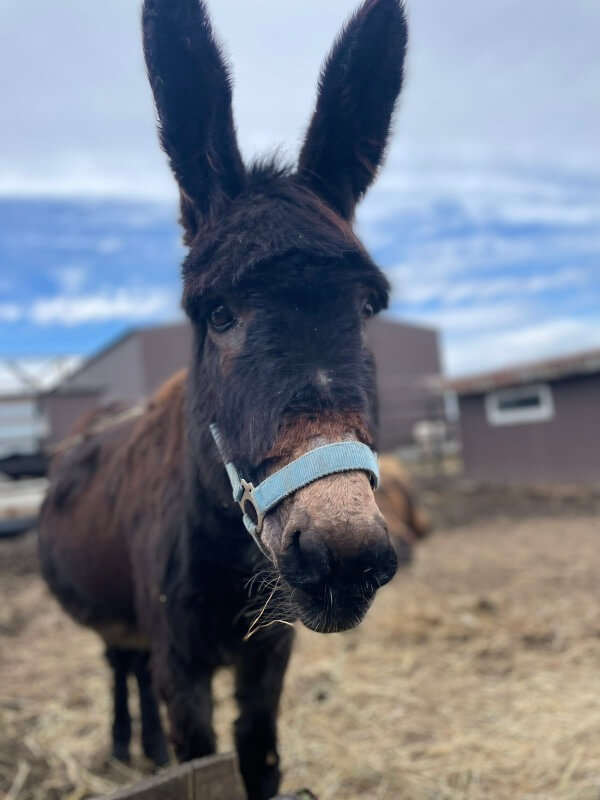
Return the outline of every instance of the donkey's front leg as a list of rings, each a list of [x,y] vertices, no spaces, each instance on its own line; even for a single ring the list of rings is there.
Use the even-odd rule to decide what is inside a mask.
[[[213,708],[211,682],[213,673],[211,668],[196,666],[194,670],[187,670],[180,661],[172,655],[165,659],[156,658],[153,665],[160,693],[166,703],[170,726],[170,737],[178,760],[182,761],[213,754],[216,748],[216,742],[212,724],[212,712]]]
[[[131,652],[117,648],[110,647],[106,648],[106,658],[113,671],[113,715],[112,738],[113,742],[112,753],[113,757],[121,761],[128,763],[130,759],[131,725],[131,719],[129,709],[127,681],[131,658]]]
[[[146,756],[153,761],[155,765],[161,767],[166,765],[169,760],[166,741],[161,722],[159,705],[154,689],[151,672],[149,666],[150,659],[148,653],[140,652],[135,655],[133,669],[138,683],[141,719],[141,734],[143,751]]]
[[[277,747],[277,714],[284,676],[292,646],[293,631],[290,627],[262,638],[259,634],[245,645],[235,663],[236,697],[241,712],[235,724],[235,736],[241,771],[248,794],[248,800],[267,800],[277,794],[280,779],[279,758]]]

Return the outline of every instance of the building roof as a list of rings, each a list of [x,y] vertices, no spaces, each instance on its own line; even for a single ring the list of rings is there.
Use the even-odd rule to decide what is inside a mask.
[[[540,381],[552,381],[579,375],[600,373],[600,349],[586,351],[534,362],[529,362],[506,367],[499,370],[460,377],[445,382],[444,386],[446,390],[453,391],[460,395],[477,394],[495,389],[504,388]]]

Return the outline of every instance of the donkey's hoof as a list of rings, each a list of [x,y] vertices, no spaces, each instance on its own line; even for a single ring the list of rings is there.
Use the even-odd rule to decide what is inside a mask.
[[[125,764],[129,764],[131,760],[129,750],[129,746],[125,744],[114,743],[112,750],[112,757],[117,760]]]
[[[169,764],[170,760],[168,753],[166,751],[160,752],[148,756],[157,768],[161,768],[166,766]]]
[[[170,759],[165,740],[151,743],[144,743],[143,748],[145,756],[154,763],[155,766],[160,768],[169,764]]]

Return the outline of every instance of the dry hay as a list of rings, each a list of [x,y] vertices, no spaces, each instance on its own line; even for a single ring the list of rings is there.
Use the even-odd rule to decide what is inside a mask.
[[[286,790],[308,785],[321,800],[599,800],[600,791],[600,600],[597,577],[600,570],[599,524],[596,516],[539,516],[520,520],[501,516],[439,532],[422,546],[415,567],[381,592],[363,627],[345,634],[323,637],[301,629],[282,704],[281,733]],[[14,550],[33,546],[24,542],[1,543],[0,560],[14,554],[1,571],[0,626],[0,787],[11,800],[54,798],[73,800],[107,792],[149,770],[137,747],[131,769],[107,760],[110,699],[100,645],[93,635],[73,625],[49,599],[39,578],[25,569],[26,554]],[[231,680],[225,673],[216,679],[216,713],[221,749],[230,747],[229,725],[234,715]]]

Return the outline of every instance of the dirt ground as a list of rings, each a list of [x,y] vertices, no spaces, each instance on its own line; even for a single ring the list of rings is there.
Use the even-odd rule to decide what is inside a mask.
[[[415,565],[381,591],[363,626],[344,634],[325,636],[300,630],[281,708],[281,745],[286,789],[310,787],[321,800],[533,800],[600,800],[600,497],[577,492],[512,492],[438,486],[423,493],[438,530],[420,547]],[[0,788],[10,800],[74,800],[105,794],[149,771],[137,748],[131,769],[107,759],[110,699],[100,643],[94,635],[74,625],[56,606],[36,573],[34,537],[0,542]],[[216,679],[216,719],[221,750],[231,748],[229,729],[234,715],[229,675],[223,674]]]

